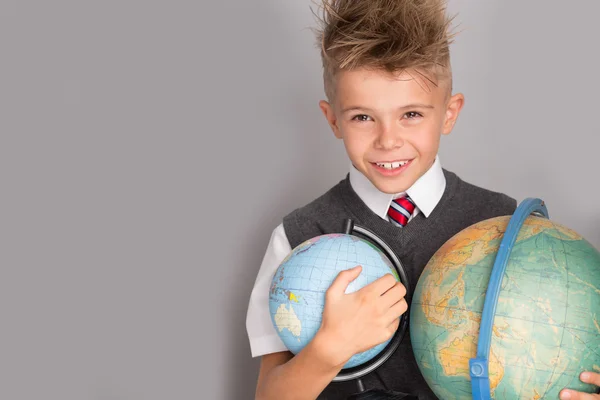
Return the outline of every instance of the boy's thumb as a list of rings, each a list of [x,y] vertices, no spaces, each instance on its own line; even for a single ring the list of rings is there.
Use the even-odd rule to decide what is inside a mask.
[[[359,276],[362,270],[362,266],[358,265],[356,267],[346,270],[340,272],[335,279],[330,287],[330,291],[336,293],[343,294],[350,283]]]

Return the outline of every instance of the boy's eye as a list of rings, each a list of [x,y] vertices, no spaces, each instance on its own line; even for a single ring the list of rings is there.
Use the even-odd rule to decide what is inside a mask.
[[[420,112],[411,111],[404,114],[404,117],[408,119],[414,119],[420,117],[422,117],[422,114],[418,113]]]
[[[368,115],[360,114],[355,116],[351,119],[353,120],[361,122],[366,122],[372,120]]]

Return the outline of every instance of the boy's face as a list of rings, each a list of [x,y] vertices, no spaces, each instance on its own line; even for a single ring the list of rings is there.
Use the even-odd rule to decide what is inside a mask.
[[[380,191],[391,194],[405,191],[431,167],[437,154],[441,135],[450,133],[465,100],[461,94],[449,96],[448,81],[442,81],[436,86],[429,82],[418,71],[409,71],[393,76],[388,72],[363,69],[338,72],[336,82],[336,96],[333,104],[321,100],[320,105],[336,137],[342,139],[353,165],[367,177]]]

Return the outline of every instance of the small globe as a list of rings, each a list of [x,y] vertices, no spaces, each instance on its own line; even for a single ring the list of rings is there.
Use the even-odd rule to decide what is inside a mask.
[[[352,293],[390,272],[399,281],[399,277],[393,265],[383,252],[368,241],[353,235],[341,234],[328,234],[315,237],[297,246],[283,261],[274,275],[270,291],[269,306],[272,321],[282,341],[292,353],[297,354],[311,341],[320,327],[326,292],[340,271],[362,265],[362,272],[348,287],[345,293]],[[355,355],[344,365],[344,369],[357,367],[373,359],[382,351],[390,340]]]
[[[584,370],[598,370],[600,363],[600,253],[577,233],[545,218],[529,216],[520,230],[510,255],[503,279],[495,315],[489,359],[489,376],[492,399],[558,399],[558,393],[565,387],[592,393],[595,387],[580,382],[579,375]],[[440,399],[472,399],[472,394],[468,361],[476,355],[481,317],[487,288],[495,258],[509,221],[509,216],[482,221],[456,234],[436,252],[424,270],[417,284],[410,310],[410,333],[414,354],[422,374],[431,388]]]

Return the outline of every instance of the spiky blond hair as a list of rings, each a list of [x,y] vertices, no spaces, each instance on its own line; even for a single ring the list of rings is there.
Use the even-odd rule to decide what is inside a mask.
[[[351,70],[359,68],[382,70],[394,73],[410,70],[415,71],[432,84],[436,84],[440,74],[450,76],[450,59],[449,46],[453,36],[449,31],[452,20],[446,13],[446,2],[442,0],[320,0],[319,28],[317,32],[317,38],[321,51],[325,92],[330,102],[335,96],[335,76],[341,70]]]

